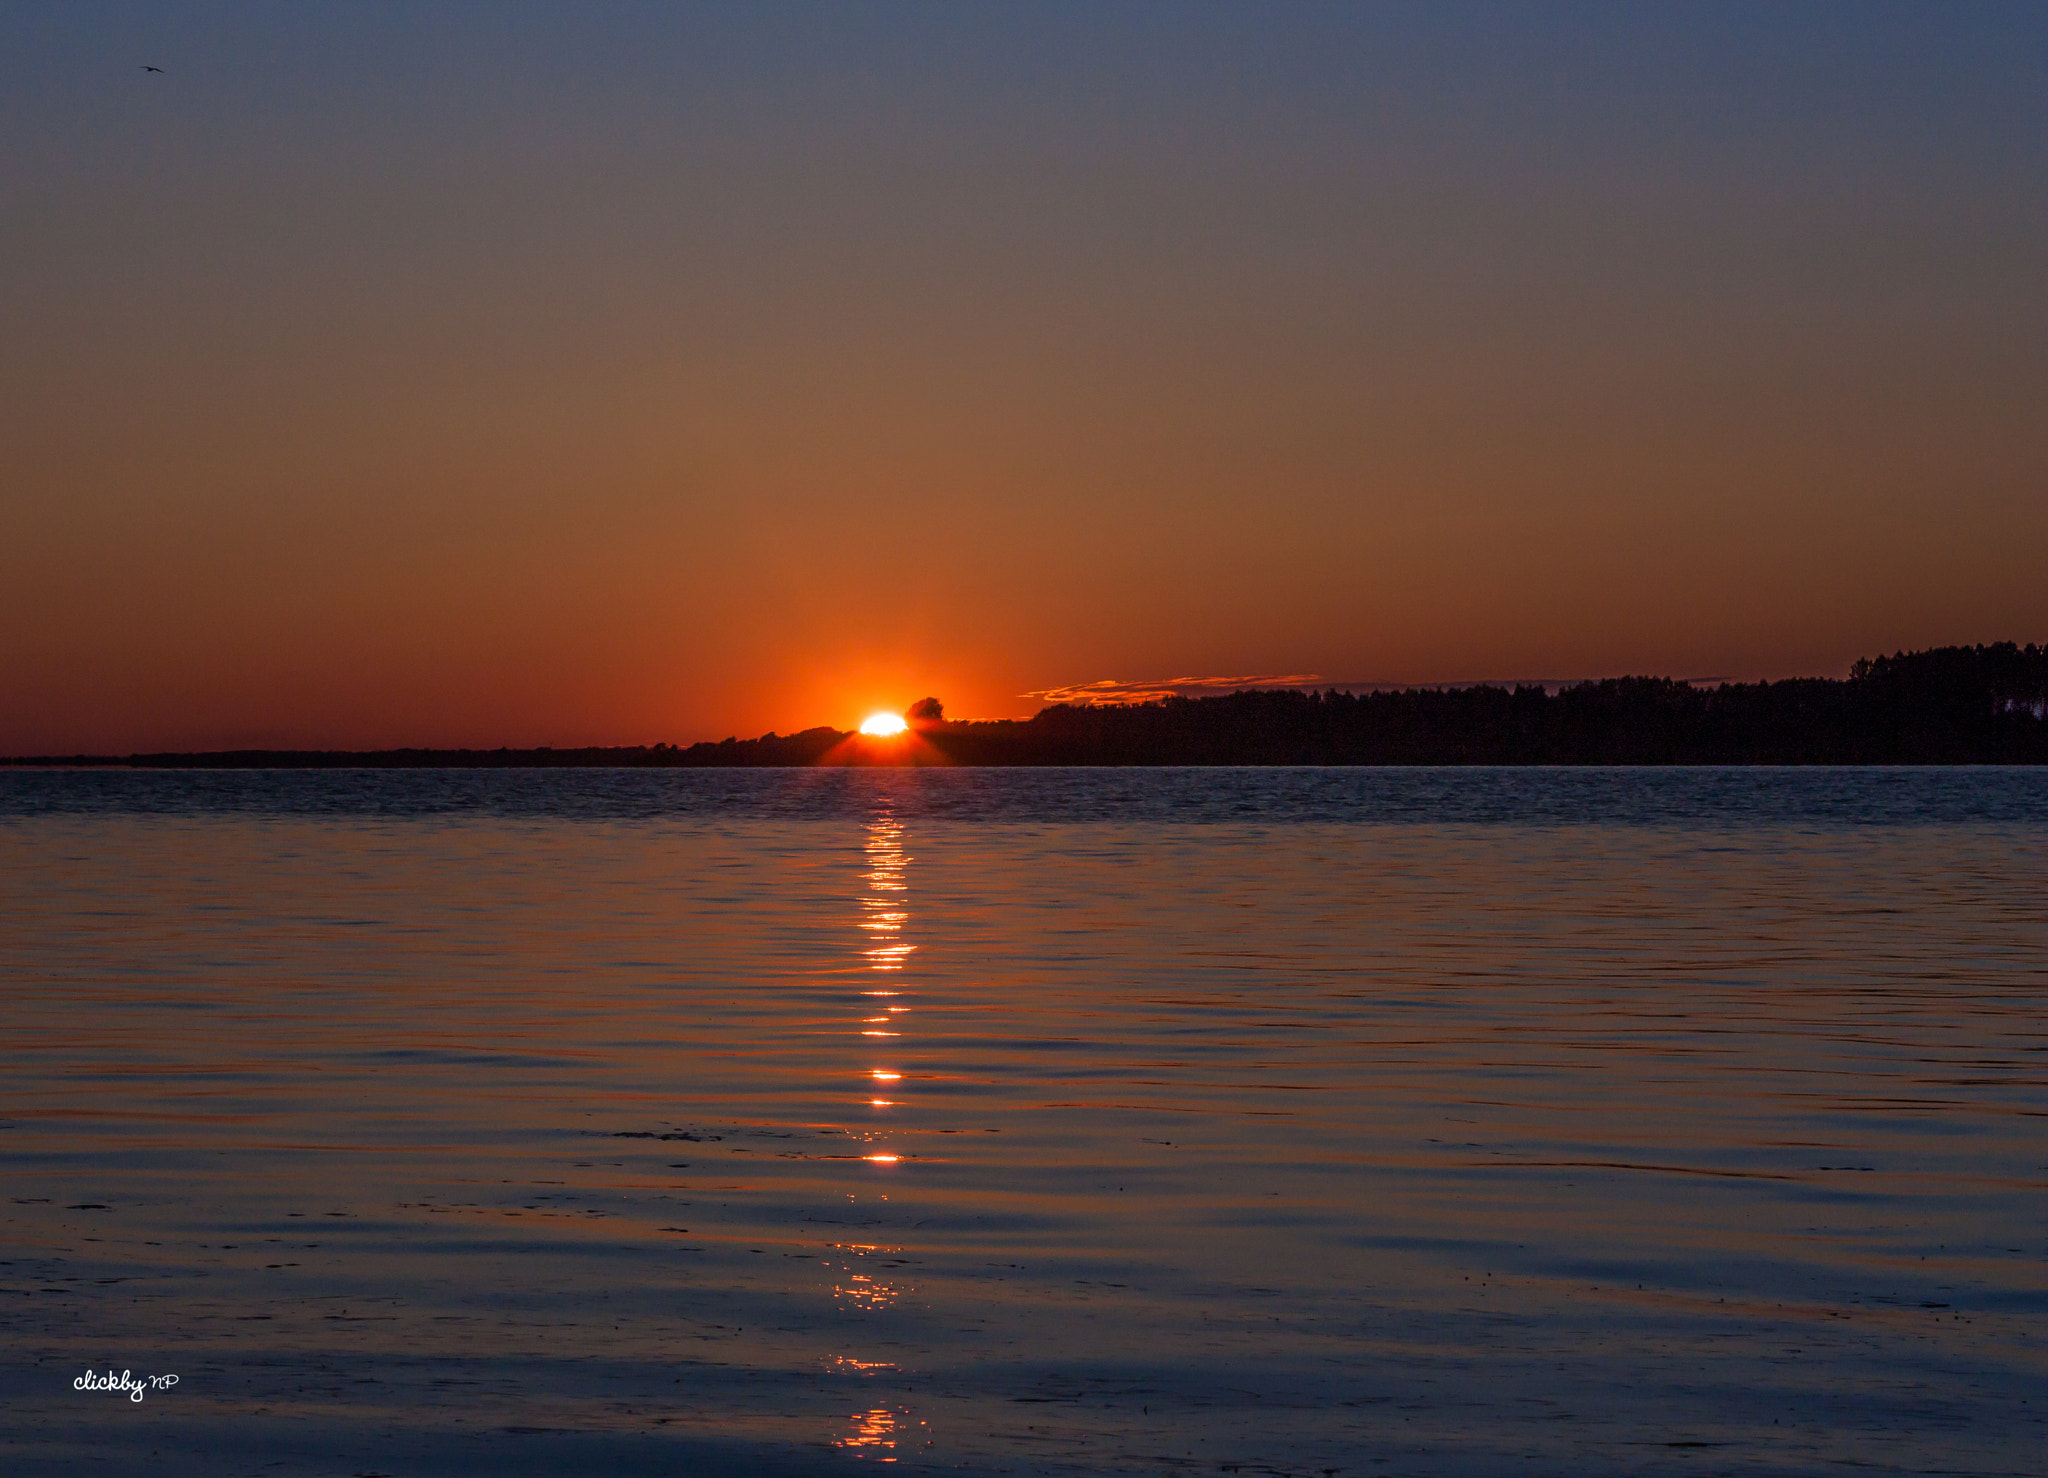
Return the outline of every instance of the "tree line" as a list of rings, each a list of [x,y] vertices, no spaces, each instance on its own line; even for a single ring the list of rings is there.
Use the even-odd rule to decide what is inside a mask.
[[[913,705],[911,735],[876,743],[829,727],[691,745],[518,749],[401,749],[369,752],[244,750],[196,754],[46,757],[23,762],[191,767],[651,766],[736,767],[837,764],[1080,765],[1353,765],[2048,764],[2048,647],[2007,643],[1908,652],[1858,661],[1847,678],[1697,685],[1665,678],[1627,677],[1568,685],[1554,692],[1532,684],[1364,692],[1269,690],[1108,706],[1053,705],[1027,720],[947,722],[936,699]]]

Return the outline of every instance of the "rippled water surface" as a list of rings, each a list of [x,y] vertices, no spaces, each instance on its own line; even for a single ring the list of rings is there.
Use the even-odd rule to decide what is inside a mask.
[[[2047,1446],[2048,775],[2027,771],[1083,771],[0,773],[2,1457],[11,1470],[379,1473],[823,1471],[860,1464],[1008,1473],[2038,1472]],[[179,1378],[137,1402],[72,1386],[107,1368]]]

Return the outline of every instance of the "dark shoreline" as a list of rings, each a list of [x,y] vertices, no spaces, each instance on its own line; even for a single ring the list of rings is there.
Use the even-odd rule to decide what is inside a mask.
[[[690,745],[346,750],[239,750],[0,758],[9,767],[204,769],[964,766],[1470,766],[2029,765],[2048,764],[2048,647],[2001,645],[1940,649],[1858,662],[1848,679],[1802,679],[1706,687],[1664,678],[1631,677],[1575,684],[1553,692],[1538,686],[1411,689],[1362,693],[1268,689],[1132,705],[1048,707],[1029,720],[922,723],[899,739],[875,740],[828,727]]]

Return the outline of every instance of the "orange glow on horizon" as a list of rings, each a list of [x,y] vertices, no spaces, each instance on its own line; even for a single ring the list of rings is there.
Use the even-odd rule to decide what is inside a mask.
[[[1865,26],[1685,19],[1468,23],[1358,6],[1242,24],[1159,6],[1098,31],[1093,7],[949,7],[946,20],[784,22],[770,7],[625,7],[563,49],[548,24],[507,24],[485,64],[279,68],[287,55],[466,56],[461,30],[406,18],[252,20],[208,31],[208,76],[273,76],[301,122],[280,126],[253,92],[150,78],[156,103],[69,82],[79,19],[8,53],[26,143],[6,150],[6,263],[19,281],[0,355],[9,413],[0,496],[0,757],[232,750],[656,746],[845,731],[894,711],[826,764],[937,766],[971,751],[951,725],[1033,716],[1052,692],[1149,691],[1190,676],[1311,673],[1360,686],[1591,678],[1843,675],[1856,657],[2047,634],[2045,368],[2029,330],[2048,233],[2038,179],[2035,20],[1930,22],[1924,63]],[[1678,99],[1717,95],[1731,58],[1783,50],[1814,61],[1744,75],[1770,127],[1707,127]],[[1551,62],[1492,70],[1528,24]],[[705,142],[728,97],[759,111]],[[337,146],[403,167],[333,169]],[[1407,55],[1440,58],[1442,82],[1407,77]]]

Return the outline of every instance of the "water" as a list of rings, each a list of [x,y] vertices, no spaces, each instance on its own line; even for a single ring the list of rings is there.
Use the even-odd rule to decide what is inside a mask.
[[[2045,1445],[2048,774],[2034,771],[1083,771],[0,773],[0,977],[5,977],[0,1452],[17,1471],[406,1473],[815,1471],[1433,1473],[2032,1472]],[[138,1402],[71,1386],[107,1368],[179,1378]]]

